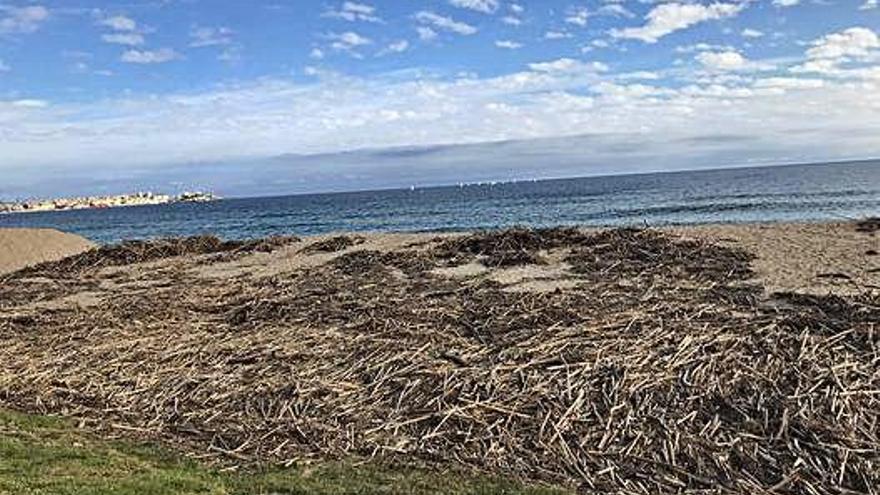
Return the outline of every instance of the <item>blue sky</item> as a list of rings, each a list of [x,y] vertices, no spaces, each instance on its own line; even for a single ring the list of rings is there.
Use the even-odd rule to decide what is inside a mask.
[[[0,197],[127,189],[205,186],[235,195],[365,188],[480,180],[542,177],[880,157],[880,11],[875,0],[721,0],[709,2],[630,0],[504,0],[292,1],[270,0],[43,1],[35,3],[0,0],[0,175]]]

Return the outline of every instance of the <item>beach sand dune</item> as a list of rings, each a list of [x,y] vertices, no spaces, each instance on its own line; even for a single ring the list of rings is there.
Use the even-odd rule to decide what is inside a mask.
[[[51,229],[0,229],[0,275],[8,273],[36,264],[48,261],[53,261],[77,254],[92,248],[94,244],[81,237]]]

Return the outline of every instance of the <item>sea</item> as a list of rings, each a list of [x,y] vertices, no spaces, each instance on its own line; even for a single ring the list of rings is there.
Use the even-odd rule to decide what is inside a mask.
[[[717,223],[842,221],[880,215],[880,160],[861,162],[712,170],[461,185],[441,187],[232,199],[196,204],[187,203],[94,210],[23,213],[0,215],[0,227],[47,227],[75,233],[100,243],[113,243],[121,240],[193,235],[209,233],[228,239],[258,238],[273,235],[309,235],[333,232],[462,231],[519,226],[541,227],[563,225],[598,226],[652,226]]]

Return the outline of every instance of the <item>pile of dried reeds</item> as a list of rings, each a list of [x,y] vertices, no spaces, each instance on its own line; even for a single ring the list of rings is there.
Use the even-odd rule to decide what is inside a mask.
[[[342,235],[340,236],[336,236],[310,244],[303,249],[303,252],[312,254],[317,253],[332,253],[342,251],[356,245],[362,244],[364,242],[364,238],[359,236],[350,236]]]
[[[707,281],[716,280],[727,282],[745,279],[753,275],[750,266],[753,256],[744,251],[692,240],[674,240],[656,231],[631,229],[618,229],[598,233],[579,242],[576,250],[566,259],[576,272],[583,274],[597,273],[603,276],[623,277],[649,273],[654,276],[674,277],[680,279],[696,278]]]
[[[0,312],[0,404],[76,417],[96,427],[166,440],[196,455],[218,455],[234,462],[295,462],[312,457],[364,456],[409,462],[454,463],[485,471],[578,485],[586,493],[876,493],[880,478],[880,296],[868,294],[851,298],[780,295],[765,300],[761,288],[749,284],[749,255],[728,248],[641,231],[611,231],[592,234],[519,231],[473,235],[458,243],[461,261],[478,258],[520,262],[559,249],[575,268],[577,287],[550,293],[509,292],[491,281],[435,277],[432,267],[447,266],[455,243],[402,253],[354,251],[319,267],[260,279],[244,278],[208,283],[183,268],[148,291],[121,290],[89,310],[30,312],[23,306]]]
[[[84,270],[149,262],[179,256],[194,256],[221,253],[231,253],[242,255],[257,252],[269,252],[300,240],[294,236],[280,236],[251,241],[237,241],[223,240],[211,234],[191,237],[125,241],[117,245],[101,246],[81,254],[58,261],[45,263],[26,269],[20,275],[57,275],[62,273],[77,274]]]
[[[515,228],[501,231],[480,232],[461,238],[452,239],[441,244],[437,249],[438,256],[460,261],[463,254],[477,256],[482,264],[491,267],[502,267],[537,263],[541,263],[540,252],[545,250],[578,243],[586,239],[585,233],[573,228],[555,228],[534,230],[526,228]]]
[[[855,227],[858,232],[873,234],[880,231],[880,217],[869,217],[855,222]]]

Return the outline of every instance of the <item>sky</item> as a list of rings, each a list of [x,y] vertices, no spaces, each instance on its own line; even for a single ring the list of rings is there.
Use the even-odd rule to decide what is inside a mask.
[[[374,0],[366,1],[198,0],[46,0],[36,3],[0,0],[0,198],[129,191],[146,187],[166,191],[199,188],[236,196],[432,185],[487,180],[505,180],[873,158],[880,157],[880,7],[877,0],[721,0],[713,1],[589,0]]]

